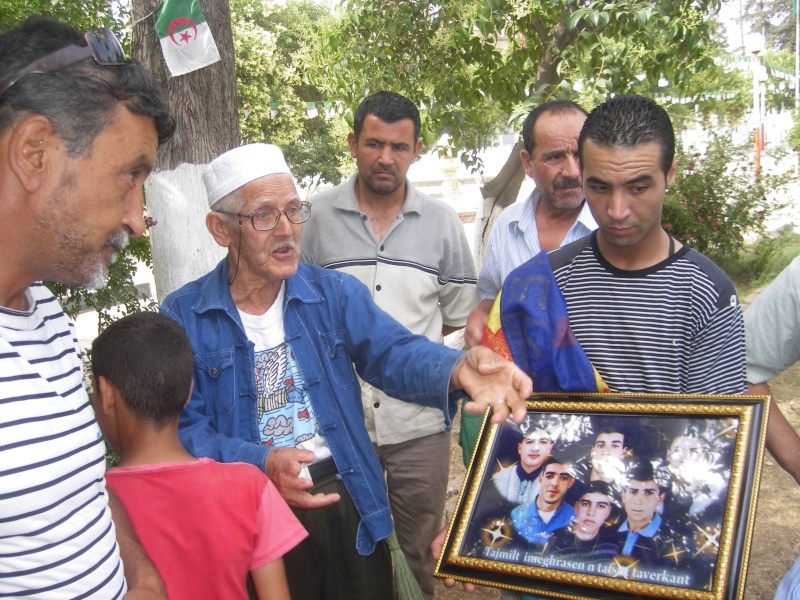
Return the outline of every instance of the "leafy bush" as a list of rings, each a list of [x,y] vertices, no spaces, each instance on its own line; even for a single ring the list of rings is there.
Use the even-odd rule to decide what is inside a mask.
[[[752,246],[748,246],[735,262],[720,265],[734,281],[742,283],[739,290],[741,298],[742,292],[765,285],[772,281],[796,256],[800,255],[800,235],[796,234],[792,225],[786,225],[775,232],[761,237]]]
[[[792,148],[793,152],[797,153],[800,149],[800,110],[796,109],[792,110],[793,120],[793,124],[787,135],[787,142]]]
[[[768,282],[777,275],[780,269],[776,272],[771,267],[780,251],[783,240],[780,235],[762,235],[751,245],[746,246],[738,255],[731,257],[725,257],[717,260],[717,264],[736,284],[740,297],[748,290]]]
[[[774,211],[781,209],[784,205],[773,200],[792,178],[789,174],[774,175],[756,172],[750,158],[751,145],[747,144],[735,144],[728,132],[711,132],[706,151],[699,151],[693,148],[676,151],[677,172],[674,183],[667,192],[662,221],[664,226],[674,237],[708,256],[729,273],[732,279],[741,281],[759,275],[778,247],[777,241],[765,238],[751,248],[746,248],[746,240],[764,238],[765,222]]]

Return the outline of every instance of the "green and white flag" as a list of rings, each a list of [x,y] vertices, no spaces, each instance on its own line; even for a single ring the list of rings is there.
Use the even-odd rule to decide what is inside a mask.
[[[172,76],[179,76],[212,64],[220,60],[217,48],[207,24],[198,0],[163,0],[156,11],[155,31],[159,38],[166,63]]]

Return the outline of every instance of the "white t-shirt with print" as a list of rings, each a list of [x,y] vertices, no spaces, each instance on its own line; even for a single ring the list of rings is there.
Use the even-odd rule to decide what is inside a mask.
[[[290,345],[285,339],[283,312],[284,285],[274,303],[263,315],[253,315],[239,311],[247,337],[255,344],[255,377],[257,392],[258,416],[261,444],[279,447],[291,447],[313,451],[316,463],[332,455],[324,438],[319,434],[319,428],[304,378]]]

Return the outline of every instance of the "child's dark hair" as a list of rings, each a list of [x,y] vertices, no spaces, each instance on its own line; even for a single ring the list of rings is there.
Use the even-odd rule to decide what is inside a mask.
[[[115,385],[129,410],[137,419],[149,422],[161,429],[178,417],[188,397],[193,376],[193,355],[189,338],[179,324],[169,318],[154,312],[140,312],[130,314],[112,323],[93,341],[91,361],[94,378],[104,377]]]

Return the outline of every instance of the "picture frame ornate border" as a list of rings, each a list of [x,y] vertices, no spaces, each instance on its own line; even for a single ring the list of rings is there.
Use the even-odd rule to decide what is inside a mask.
[[[581,562],[549,560],[545,544],[539,559],[526,551],[489,551],[494,541],[487,533],[502,534],[480,523],[483,498],[494,498],[492,479],[499,463],[508,462],[508,454],[518,446],[509,435],[516,429],[517,441],[523,438],[522,430],[510,421],[500,425],[489,423],[491,409],[487,410],[435,571],[435,576],[547,597],[580,600],[593,599],[622,600],[643,596],[695,600],[730,600],[742,598],[752,536],[769,409],[770,396],[661,395],[645,394],[538,394],[528,399],[528,414],[522,425],[544,420],[561,424],[562,430],[551,454],[568,454],[568,448],[592,448],[591,421],[615,420],[639,430],[639,460],[655,463],[673,435],[685,424],[706,438],[705,446],[717,445],[710,459],[706,456],[707,482],[716,478],[726,484],[716,498],[721,507],[716,521],[698,524],[696,514],[687,510],[688,527],[694,526],[698,536],[678,553],[687,555],[682,567],[642,569],[630,560],[615,567],[616,558],[602,567]],[[726,449],[720,450],[720,435],[726,436]],[[620,502],[619,518],[626,516]],[[523,547],[527,544],[517,533]]]

